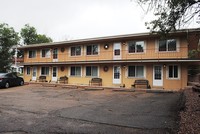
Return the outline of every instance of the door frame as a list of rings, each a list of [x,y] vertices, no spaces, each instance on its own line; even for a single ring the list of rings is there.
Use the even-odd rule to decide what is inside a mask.
[[[58,62],[58,48],[54,48],[52,50],[52,56],[53,62]],[[54,59],[54,50],[57,49],[56,55],[57,53],[57,58]]]
[[[33,67],[32,68],[32,80],[35,81],[37,80],[37,67],[35,66]],[[35,74],[36,72],[35,77],[33,77],[34,71],[35,68],[36,70],[36,71]]]
[[[153,65],[153,86],[162,87],[163,85],[163,77],[164,79],[163,74],[164,74],[163,71],[163,65],[161,64],[157,64]],[[160,66],[161,68],[161,80],[155,80],[155,68],[156,66]]]
[[[121,48],[122,50],[122,47],[121,42],[116,42],[114,43],[113,44],[113,58],[114,60],[119,59],[121,59],[122,55]],[[119,54],[120,52],[120,55],[115,55],[115,49],[119,49],[120,50]]]
[[[113,80],[113,84],[121,84],[121,78],[122,80],[121,76],[122,70],[121,65],[113,65],[113,75],[112,73],[113,77],[112,75]],[[119,79],[115,79],[114,76],[115,71],[115,67],[119,67],[120,69],[119,75]]]
[[[57,66],[53,66],[52,68],[52,81],[57,81],[58,73],[58,67]],[[53,69],[56,68],[56,77],[53,76],[53,72],[54,74],[53,70],[54,71]]]

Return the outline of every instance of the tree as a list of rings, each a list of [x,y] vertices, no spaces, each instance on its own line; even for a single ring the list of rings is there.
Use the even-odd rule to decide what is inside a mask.
[[[33,44],[46,43],[52,42],[52,39],[51,38],[46,36],[46,35],[37,34],[37,32],[36,28],[33,27],[28,24],[27,23],[24,27],[23,29],[22,27],[20,34],[24,44],[27,45]]]
[[[147,5],[147,12],[152,11],[154,12],[154,15],[158,18],[149,22],[146,23],[146,24],[151,31],[154,32],[154,31],[166,34],[170,32],[171,31],[175,31],[175,30],[180,28],[181,26],[189,24],[194,18],[194,16],[198,14],[200,11],[200,0],[137,0],[138,3],[143,7]]]
[[[36,42],[37,44],[42,43],[47,43],[52,42],[52,39],[51,38],[46,36],[47,35],[42,34],[44,35],[39,34],[38,33]]]
[[[11,64],[12,60],[12,52],[11,50],[12,46],[17,45],[19,41],[19,37],[17,32],[13,31],[15,30],[7,24],[3,23],[4,24],[0,24],[0,72],[5,72],[10,69]]]

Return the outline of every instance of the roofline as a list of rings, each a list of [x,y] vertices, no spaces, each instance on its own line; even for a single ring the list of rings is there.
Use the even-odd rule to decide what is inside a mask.
[[[149,59],[143,60],[140,59],[136,60],[110,60],[94,61],[72,61],[68,62],[70,61],[64,62],[29,62],[28,64],[28,62],[20,64],[21,65],[31,65],[29,66],[38,65],[44,65],[42,66],[49,65],[71,65],[80,64],[78,65],[83,64],[108,64],[123,63],[123,64],[130,63],[163,63],[170,62],[174,62],[178,63],[176,62],[183,63],[200,62],[200,59]]]
[[[79,43],[84,43],[96,41],[96,42],[104,40],[106,41],[107,40],[112,40],[116,39],[121,40],[119,39],[123,40],[123,38],[128,38],[139,37],[148,36],[155,37],[160,35],[156,32],[145,32],[143,33],[137,33],[131,34],[119,35],[109,36],[101,37],[89,38],[83,39],[79,39],[64,41],[57,42],[45,43],[35,44],[23,46],[17,47],[20,49],[32,48],[46,46],[51,46],[72,44]],[[200,31],[200,29],[180,29],[182,30],[173,31],[175,32],[170,32],[170,34],[181,33],[195,32]]]

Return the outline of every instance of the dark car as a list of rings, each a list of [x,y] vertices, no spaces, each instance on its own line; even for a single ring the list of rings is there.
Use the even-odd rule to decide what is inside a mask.
[[[12,73],[14,72],[10,73],[0,73],[0,87],[8,88],[12,86],[20,86],[24,85],[24,79],[22,78],[17,76],[16,73]]]

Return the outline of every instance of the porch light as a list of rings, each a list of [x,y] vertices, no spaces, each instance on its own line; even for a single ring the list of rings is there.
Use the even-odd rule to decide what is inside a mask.
[[[106,43],[104,46],[105,49],[108,49],[109,47],[108,43],[107,45]]]
[[[165,69],[166,65],[166,64],[164,64],[163,66]]]

